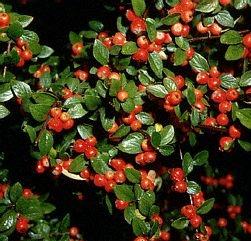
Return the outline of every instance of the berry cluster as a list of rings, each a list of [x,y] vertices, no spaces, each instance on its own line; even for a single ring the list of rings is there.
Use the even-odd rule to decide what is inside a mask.
[[[63,130],[67,130],[71,129],[74,125],[74,121],[71,117],[69,113],[65,112],[63,112],[61,108],[55,107],[54,107],[50,110],[50,114],[51,118],[48,122],[47,124],[48,128],[58,133],[62,132]]]
[[[171,168],[170,170],[169,168],[170,179],[174,182],[173,189],[175,192],[184,193],[187,191],[187,183],[185,179],[185,174],[183,170],[184,169],[178,168]]]
[[[234,183],[234,177],[230,174],[227,175],[219,178],[216,178],[208,176],[203,176],[202,175],[201,180],[205,185],[212,186],[217,186],[219,185],[223,187],[223,188],[230,189],[233,187]]]
[[[97,156],[98,152],[97,148],[95,147],[97,143],[97,141],[96,137],[92,136],[84,140],[82,139],[78,139],[74,142],[73,149],[76,153],[84,153],[87,158],[90,159]]]
[[[33,55],[32,51],[29,48],[29,44],[21,38],[18,38],[16,41],[16,46],[14,48],[16,51],[19,57],[19,61],[16,65],[16,66],[21,68],[22,67],[26,64],[24,63],[27,62],[31,60]]]

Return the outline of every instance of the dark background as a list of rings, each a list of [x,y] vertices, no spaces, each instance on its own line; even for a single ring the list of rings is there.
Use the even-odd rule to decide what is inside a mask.
[[[97,194],[93,186],[80,182],[72,181],[62,177],[55,181],[49,174],[38,176],[31,167],[36,163],[29,155],[29,142],[26,136],[19,130],[22,123],[22,118],[18,110],[6,119],[0,121],[0,150],[6,154],[5,158],[4,167],[10,168],[10,174],[12,182],[19,181],[32,188],[36,192],[43,193],[47,192],[51,193],[50,200],[58,207],[55,216],[63,217],[68,211],[72,216],[72,223],[80,227],[86,241],[127,241],[132,240],[133,235],[130,226],[126,224],[121,214],[115,211],[115,215],[110,215],[102,205],[102,195]],[[69,31],[80,31],[86,28],[88,20],[99,19],[111,30],[111,26],[115,26],[116,16],[112,13],[107,12],[103,7],[100,0],[67,0],[63,1],[43,0],[30,0],[25,4],[21,4],[20,1],[12,1],[13,9],[21,14],[26,14],[34,16],[34,20],[30,28],[38,33],[42,43],[52,47],[59,55],[64,52],[68,45],[68,35]],[[244,216],[250,216],[250,205],[251,197],[250,193],[251,165],[251,155],[236,151],[232,153],[223,155],[217,152],[216,146],[212,145],[215,141],[211,133],[207,133],[207,136],[201,144],[208,147],[213,154],[213,159],[211,156],[211,162],[213,166],[217,166],[227,173],[229,168],[236,178],[236,185],[235,192],[244,196]],[[84,196],[84,201],[77,200],[76,196],[71,195],[75,192],[82,192]]]

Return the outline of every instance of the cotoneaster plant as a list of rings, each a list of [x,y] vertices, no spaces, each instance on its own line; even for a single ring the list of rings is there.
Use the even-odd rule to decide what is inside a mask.
[[[172,1],[130,0],[132,1],[114,1],[119,5],[117,9],[107,3],[106,8],[118,15],[115,29],[107,27],[99,20],[90,20],[89,28],[78,33],[70,32],[69,36],[71,47],[67,61],[60,63],[60,57],[54,56],[52,48],[40,44],[36,33],[25,29],[32,20],[31,17],[12,13],[9,5],[1,5],[0,23],[1,33],[0,37],[2,50],[1,59],[2,72],[0,90],[0,117],[3,118],[12,113],[7,104],[14,100],[20,107],[24,120],[22,128],[29,136],[32,150],[31,157],[36,163],[36,172],[41,175],[49,170],[55,176],[63,175],[76,181],[86,182],[102,191],[108,210],[112,214],[114,207],[123,213],[125,221],[130,225],[135,236],[134,241],[175,240],[244,240],[251,231],[249,220],[243,220],[241,215],[242,198],[232,190],[234,183],[233,175],[212,164],[214,156],[221,152],[226,155],[236,149],[251,151],[250,135],[251,123],[250,93],[251,79],[250,61],[251,57],[251,39],[249,14],[251,2],[246,1],[190,0]],[[15,222],[17,232],[28,236],[29,216],[20,216],[18,209],[12,225],[6,225],[4,220],[11,217],[4,210],[1,219],[4,224],[3,237],[10,234]],[[79,238],[77,229],[71,229],[70,234],[73,240]],[[214,139],[213,143],[207,143],[209,136]]]

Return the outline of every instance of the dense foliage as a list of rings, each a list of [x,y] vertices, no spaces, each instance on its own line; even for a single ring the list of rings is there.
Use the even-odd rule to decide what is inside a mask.
[[[40,43],[38,34],[27,29],[33,17],[13,12],[9,4],[0,4],[1,77],[0,82],[0,118],[10,118],[18,109],[22,118],[22,130],[30,139],[30,159],[34,160],[30,165],[41,176],[48,172],[57,177],[62,175],[75,181],[88,183],[99,191],[110,214],[119,210],[127,223],[133,227],[134,241],[161,240],[248,240],[251,229],[248,218],[242,215],[243,199],[234,188],[235,179],[229,162],[219,163],[214,159],[228,157],[237,152],[251,152],[250,132],[251,126],[251,108],[249,108],[251,95],[251,46],[250,1],[246,0],[193,0],[154,0],[122,0],[115,3],[108,1],[104,4],[106,10],[118,15],[115,31],[102,23],[102,19],[88,21],[89,29],[69,33],[71,51],[68,56],[57,56],[53,49]],[[2,183],[0,187],[0,240],[66,240],[83,240],[76,227],[70,228],[69,214],[61,221],[51,217],[55,207],[47,201],[48,195],[36,195],[28,188],[23,188],[20,182],[13,184],[7,177],[8,170],[2,169],[0,175]]]

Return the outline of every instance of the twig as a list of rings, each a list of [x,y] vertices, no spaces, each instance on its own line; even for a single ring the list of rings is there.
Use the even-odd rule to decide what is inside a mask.
[[[6,54],[10,53],[11,41],[8,41],[8,44]],[[3,71],[3,77],[5,78],[7,70],[7,66],[5,64]]]
[[[65,169],[63,168],[62,174],[66,176],[71,179],[82,181],[86,181],[87,179],[80,177],[80,175],[74,174],[69,172]]]
[[[206,36],[191,38],[187,40],[190,42],[196,42],[206,40],[217,39],[221,37],[221,35],[215,36],[213,36],[209,35],[211,36]],[[249,30],[243,30],[238,32],[240,33],[238,34],[242,34],[240,35],[247,33],[251,31]]]

